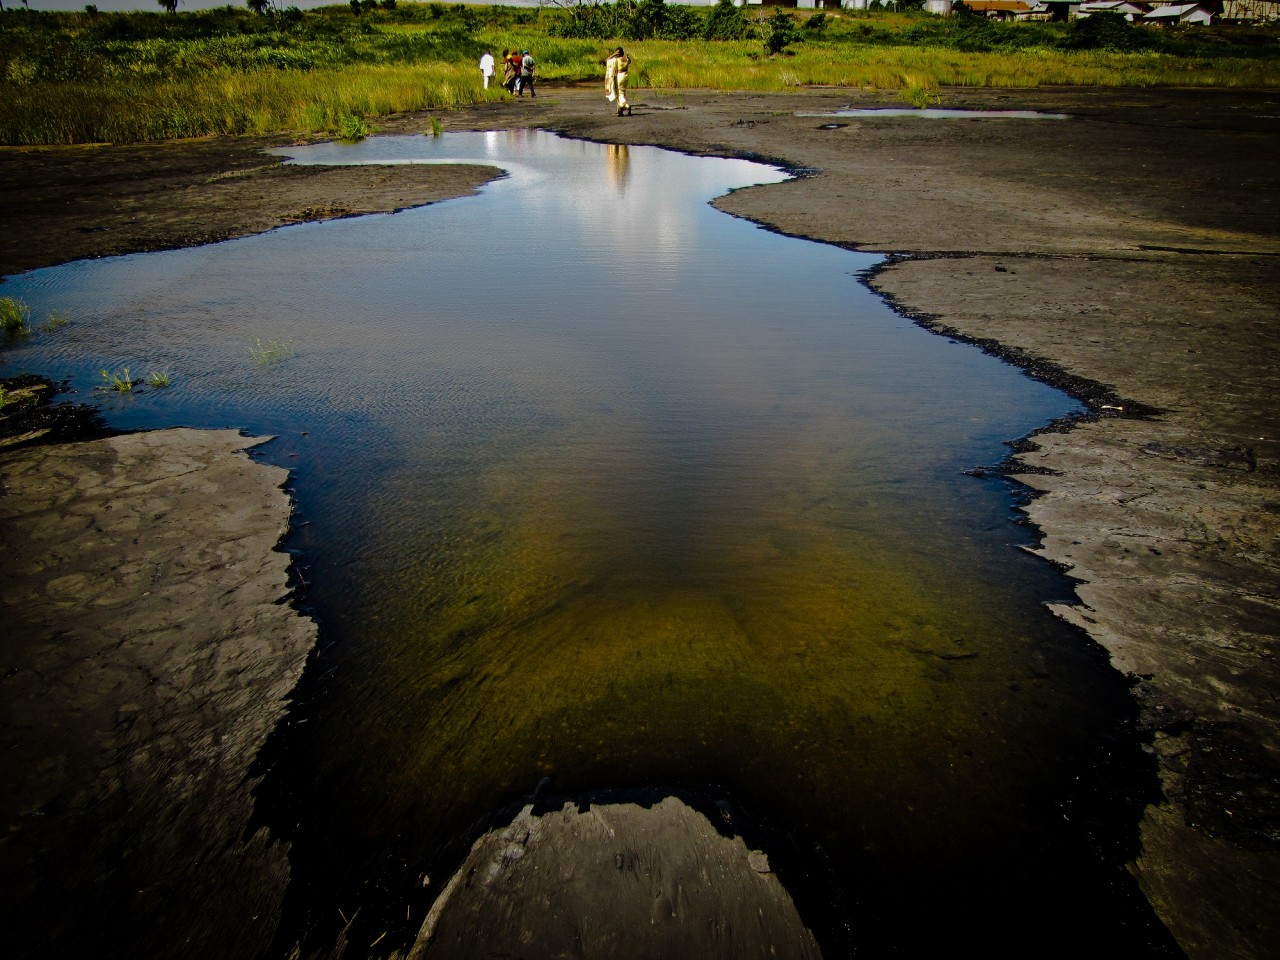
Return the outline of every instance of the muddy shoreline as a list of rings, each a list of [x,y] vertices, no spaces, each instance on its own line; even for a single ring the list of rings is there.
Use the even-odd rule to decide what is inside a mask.
[[[788,95],[637,91],[634,117],[613,118],[596,90],[548,90],[535,102],[488,104],[447,116],[446,130],[539,126],[594,140],[659,145],[694,153],[769,158],[807,174],[788,183],[737,191],[715,205],[778,231],[893,256],[867,280],[911,317],[942,334],[967,340],[1054,380],[1088,403],[1094,415],[1065,430],[1039,434],[1014,454],[1017,478],[1038,494],[1025,511],[1044,536],[1038,553],[1078,579],[1077,602],[1053,610],[1107,648],[1117,668],[1130,675],[1161,766],[1166,802],[1149,808],[1141,826],[1143,853],[1131,867],[1158,914],[1189,957],[1265,957],[1280,953],[1274,906],[1280,899],[1280,702],[1276,660],[1280,453],[1277,351],[1280,339],[1280,169],[1270,160],[1280,139],[1280,95],[1271,92],[1053,90],[943,91],[943,106],[1061,112],[1071,120],[965,121],[798,116],[852,106],[900,105],[885,95],[844,90],[799,91]],[[0,244],[0,274],[74,259],[206,242],[306,220],[398,209],[470,192],[495,174],[490,168],[287,168],[259,152],[278,139],[0,152],[0,192],[14,228]],[[431,128],[425,115],[386,120],[379,132],[422,134]]]

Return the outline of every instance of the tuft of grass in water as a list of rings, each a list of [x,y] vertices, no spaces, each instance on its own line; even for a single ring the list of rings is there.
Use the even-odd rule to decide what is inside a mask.
[[[168,387],[171,383],[171,376],[167,369],[150,371],[147,377],[148,384],[154,388]]]
[[[71,321],[69,315],[64,312],[56,312],[48,315],[38,328],[41,333],[47,333],[55,331],[70,324]]]
[[[24,336],[30,332],[29,322],[30,312],[29,307],[20,299],[9,297],[2,297],[0,301],[0,328],[7,336]]]
[[[430,118],[431,134],[434,137],[438,137],[442,135],[443,130],[441,121],[434,116]]]
[[[131,377],[130,368],[126,366],[113,373],[104,368],[100,372],[105,384],[105,389],[121,392],[131,392],[136,384]]]
[[[338,126],[338,133],[341,140],[355,142],[364,139],[369,135],[370,129],[363,117],[353,114],[347,114],[340,118]]]
[[[291,349],[288,344],[277,339],[265,341],[256,338],[250,349],[251,354],[255,362],[261,365],[271,364],[282,359],[290,353]]]

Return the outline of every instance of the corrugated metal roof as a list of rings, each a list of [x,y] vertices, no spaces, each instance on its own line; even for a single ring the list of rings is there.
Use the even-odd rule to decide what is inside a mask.
[[[1158,7],[1147,14],[1144,19],[1167,18],[1178,18],[1188,13],[1198,10],[1206,13],[1210,12],[1198,3],[1185,3],[1181,4],[1172,4]]]
[[[1131,0],[1089,0],[1080,4],[1079,8],[1080,12],[1091,12],[1114,11],[1120,10],[1138,13],[1149,11],[1151,7],[1149,3],[1135,2]]]

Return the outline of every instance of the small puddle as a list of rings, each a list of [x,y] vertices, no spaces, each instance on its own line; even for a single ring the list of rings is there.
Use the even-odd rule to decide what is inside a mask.
[[[848,108],[826,112],[805,112],[795,114],[801,117],[861,117],[865,118],[908,117],[927,119],[984,119],[1001,120],[1005,119],[1060,120],[1071,119],[1068,114],[1013,110],[978,110],[935,108]]]
[[[1023,551],[1006,485],[962,473],[1005,456],[1004,443],[1078,408],[1069,398],[973,348],[927,333],[890,310],[857,279],[877,258],[773,233],[716,211],[708,201],[733,189],[787,178],[770,166],[516,131],[373,139],[290,150],[300,163],[486,162],[509,172],[476,195],[390,215],[302,225],[208,247],[69,264],[16,277],[4,285],[39,314],[65,310],[73,323],[4,353],[5,366],[69,379],[84,397],[101,385],[101,368],[168,369],[172,386],[114,400],[107,411],[115,427],[228,426],[279,437],[263,455],[292,470],[299,524],[291,536],[323,638],[265,763],[258,813],[292,848],[291,933],[320,943],[335,935],[339,911],[358,908],[368,935],[410,936],[422,921],[420,874],[448,877],[488,815],[549,782],[561,797],[594,789],[681,790],[744,810],[799,851],[778,869],[806,920],[833,949],[906,950],[958,937],[1000,952],[1025,936],[1143,951],[1145,930],[1124,869],[1150,770],[1128,729],[1127,686],[1098,650],[1046,613],[1043,602],[1070,596],[1070,584]]]

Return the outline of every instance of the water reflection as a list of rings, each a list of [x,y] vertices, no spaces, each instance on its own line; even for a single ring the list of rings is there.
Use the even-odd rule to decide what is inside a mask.
[[[610,181],[620,194],[625,194],[630,168],[630,161],[629,146],[625,144],[606,144],[606,155]]]
[[[12,288],[38,311],[69,310],[74,326],[14,350],[11,363],[93,388],[102,365],[168,366],[175,384],[112,414],[118,426],[229,425],[280,436],[268,454],[294,471],[299,514],[309,522],[293,534],[325,640],[301,685],[292,724],[278,736],[259,798],[264,818],[293,843],[295,932],[311,926],[322,940],[341,905],[362,904],[362,923],[408,931],[404,895],[422,871],[448,873],[485,815],[550,778],[556,790],[665,787],[730,801],[791,836],[800,852],[788,882],[833,874],[852,905],[823,934],[852,937],[868,956],[961,936],[1001,949],[1046,928],[1072,949],[1104,938],[1142,956],[1146,934],[1117,890],[1129,883],[1118,863],[1132,830],[1119,773],[1136,755],[1123,733],[1125,689],[1099,656],[1040,609],[1068,587],[1015,548],[1006,490],[962,476],[964,468],[1001,458],[1001,443],[1073,408],[1068,399],[972,349],[927,334],[887,310],[855,278],[874,258],[773,234],[716,212],[706,201],[732,188],[785,178],[757,164],[563,140],[538,131],[373,139],[297,150],[299,163],[491,162],[509,173],[476,196],[394,215],[308,225],[202,249],[74,264],[17,278]],[[257,338],[294,344],[278,364],[254,364],[248,348]],[[1114,845],[1107,860],[1085,845],[1079,822]],[[915,923],[924,903],[936,924]]]

